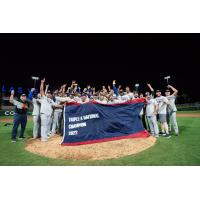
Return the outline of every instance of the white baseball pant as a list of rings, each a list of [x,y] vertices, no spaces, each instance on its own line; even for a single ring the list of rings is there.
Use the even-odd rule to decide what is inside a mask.
[[[33,115],[33,137],[34,139],[38,137],[39,136],[40,122],[40,115]]]
[[[169,114],[171,115],[169,116],[170,118],[169,123],[169,127],[170,131],[172,126],[176,134],[180,133],[179,132],[178,126],[176,118],[176,112],[173,112]]]
[[[159,128],[158,127],[156,115],[152,115],[154,116],[147,116],[148,123],[150,128],[151,134],[156,135],[160,134],[159,133]]]
[[[61,119],[62,112],[60,112],[54,111],[53,120],[51,132],[54,134],[59,128],[60,127]]]
[[[51,116],[45,115],[46,114],[41,114],[41,140],[43,141],[47,141],[48,139],[48,134],[50,130],[49,126],[51,123]]]

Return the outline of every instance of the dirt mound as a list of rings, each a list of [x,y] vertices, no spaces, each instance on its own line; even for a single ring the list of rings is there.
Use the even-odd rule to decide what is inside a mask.
[[[51,138],[50,138],[48,142],[42,142],[38,139],[32,139],[28,141],[25,149],[30,152],[44,156],[58,159],[75,160],[100,160],[117,158],[138,153],[144,150],[149,148],[155,144],[156,140],[154,137],[142,138],[125,139],[107,142],[98,143],[85,145],[75,146],[60,146],[61,137],[57,135]]]

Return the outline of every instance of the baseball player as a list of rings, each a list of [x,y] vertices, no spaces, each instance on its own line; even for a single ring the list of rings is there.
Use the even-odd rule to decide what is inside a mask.
[[[146,105],[144,105],[140,112],[140,114],[139,114],[143,124],[144,128],[147,129],[146,118]],[[143,93],[140,93],[139,96],[139,98],[144,98]]]
[[[178,90],[173,87],[174,86],[168,85],[168,89],[165,92],[166,98],[168,99],[169,103],[169,105],[167,107],[167,111],[169,118],[169,129],[171,132],[171,127],[173,127],[174,131],[177,136],[179,135],[179,131],[177,122],[176,117],[176,113],[177,109],[175,103],[176,98],[177,96]],[[173,91],[173,93],[171,96],[170,92],[170,88]]]
[[[36,88],[32,88],[29,94],[29,99],[32,100],[33,108],[32,117],[33,115],[33,138],[35,139],[39,137],[40,137],[40,125],[41,127],[40,118],[40,105],[41,107],[40,96],[41,98],[40,94],[38,94],[36,99],[33,94],[33,93],[35,89]]]
[[[149,96],[154,99],[154,90],[149,82],[148,84],[147,82],[147,85],[150,90],[151,91],[146,91],[145,93],[145,97],[148,97]],[[150,130],[150,127],[148,123],[148,120],[144,121],[146,122],[146,126],[147,130]],[[144,112],[146,116],[146,105],[145,107],[144,105],[144,110],[145,112]]]
[[[156,116],[158,108],[158,104],[156,100],[152,98],[153,97],[149,94],[150,95],[146,96],[146,115],[150,129],[151,134],[155,137],[159,137],[159,130],[157,122],[157,120]]]
[[[161,95],[161,91],[160,90],[156,90],[156,100],[158,104],[158,111],[159,119],[161,126],[161,133],[164,137],[169,138],[172,136],[169,133],[167,121],[167,107],[169,103],[168,99],[165,97]]]
[[[120,101],[114,93],[114,90],[110,89],[109,97],[108,100],[107,104],[115,104],[120,103]]]
[[[127,86],[125,89],[125,94],[123,95],[126,95],[128,100],[134,99],[134,94],[130,91],[130,87]]]
[[[85,93],[82,93],[82,94],[78,101],[77,102],[77,103],[84,104],[89,102],[91,100],[87,97],[89,96]]]
[[[27,113],[29,105],[29,101],[27,99],[26,94],[21,94],[20,98],[19,100],[15,100],[14,97],[14,90],[11,91],[10,101],[14,106],[15,104],[15,111],[13,123],[13,126],[11,140],[12,142],[16,142],[17,141],[16,136],[17,138],[17,130],[20,124],[21,124],[21,131],[19,136],[19,140],[24,139],[24,134],[27,122]]]
[[[53,117],[52,127],[51,132],[51,136],[55,135],[56,132],[58,132],[61,126],[61,122],[62,114],[63,109],[61,108],[54,108]],[[61,103],[61,99],[58,97],[63,97],[64,93],[63,91],[66,91],[63,89],[67,86],[65,85],[67,84],[63,85],[58,93],[57,97],[56,95],[55,98],[55,103],[59,105]]]
[[[124,102],[130,100],[130,96],[127,94],[128,95],[124,94],[123,88],[122,90],[120,85],[120,89],[117,90],[116,86],[116,82],[117,81],[113,80],[113,89],[115,94],[120,102]],[[133,96],[132,98],[134,98]]]
[[[56,104],[52,99],[52,95],[50,91],[47,91],[46,96],[44,90],[44,85],[45,79],[42,80],[41,81],[40,89],[41,101],[41,108],[40,112],[41,122],[41,141],[43,142],[47,142],[48,140],[48,136],[51,125],[51,119],[53,112],[53,107],[61,108],[64,106]]]

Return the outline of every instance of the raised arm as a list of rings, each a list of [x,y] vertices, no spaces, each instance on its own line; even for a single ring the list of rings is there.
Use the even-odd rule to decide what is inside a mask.
[[[49,84],[47,84],[45,88],[45,94],[46,96],[49,86]]]
[[[111,89],[110,85],[108,85],[108,86],[108,90],[110,93]]]
[[[173,93],[172,95],[177,96],[178,90],[172,86],[170,85],[168,85],[168,88],[172,89]]]
[[[59,90],[58,92],[61,93],[63,89],[63,85],[62,85]]]
[[[10,103],[12,103],[13,105],[14,101],[14,90],[11,91],[10,99]]]
[[[153,91],[154,93],[154,90],[151,85],[152,84],[147,83],[147,85],[152,93]]]
[[[28,95],[28,99],[31,101],[33,100],[33,93],[35,90],[35,88],[31,88],[31,90],[30,90]]]
[[[62,87],[62,96],[66,95],[65,94],[65,92],[67,84],[64,84]]]
[[[116,96],[119,96],[118,89],[116,87],[116,82],[117,81],[113,80],[113,89]]]
[[[74,85],[73,92],[75,93],[76,92],[78,88],[78,84],[75,83]]]
[[[40,94],[42,98],[45,94],[44,89],[45,78],[41,80],[40,90]]]

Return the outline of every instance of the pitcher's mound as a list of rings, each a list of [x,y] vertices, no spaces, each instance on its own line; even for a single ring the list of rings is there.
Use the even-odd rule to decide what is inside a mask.
[[[141,138],[125,139],[106,142],[90,144],[77,146],[62,146],[59,144],[61,141],[61,137],[57,135],[51,138],[50,138],[48,142],[42,142],[38,139],[33,139],[29,140],[27,144],[25,149],[33,153],[48,157],[59,159],[74,160],[100,160],[117,158],[138,153],[144,150],[149,148],[155,144],[156,139],[152,136],[145,138]]]

